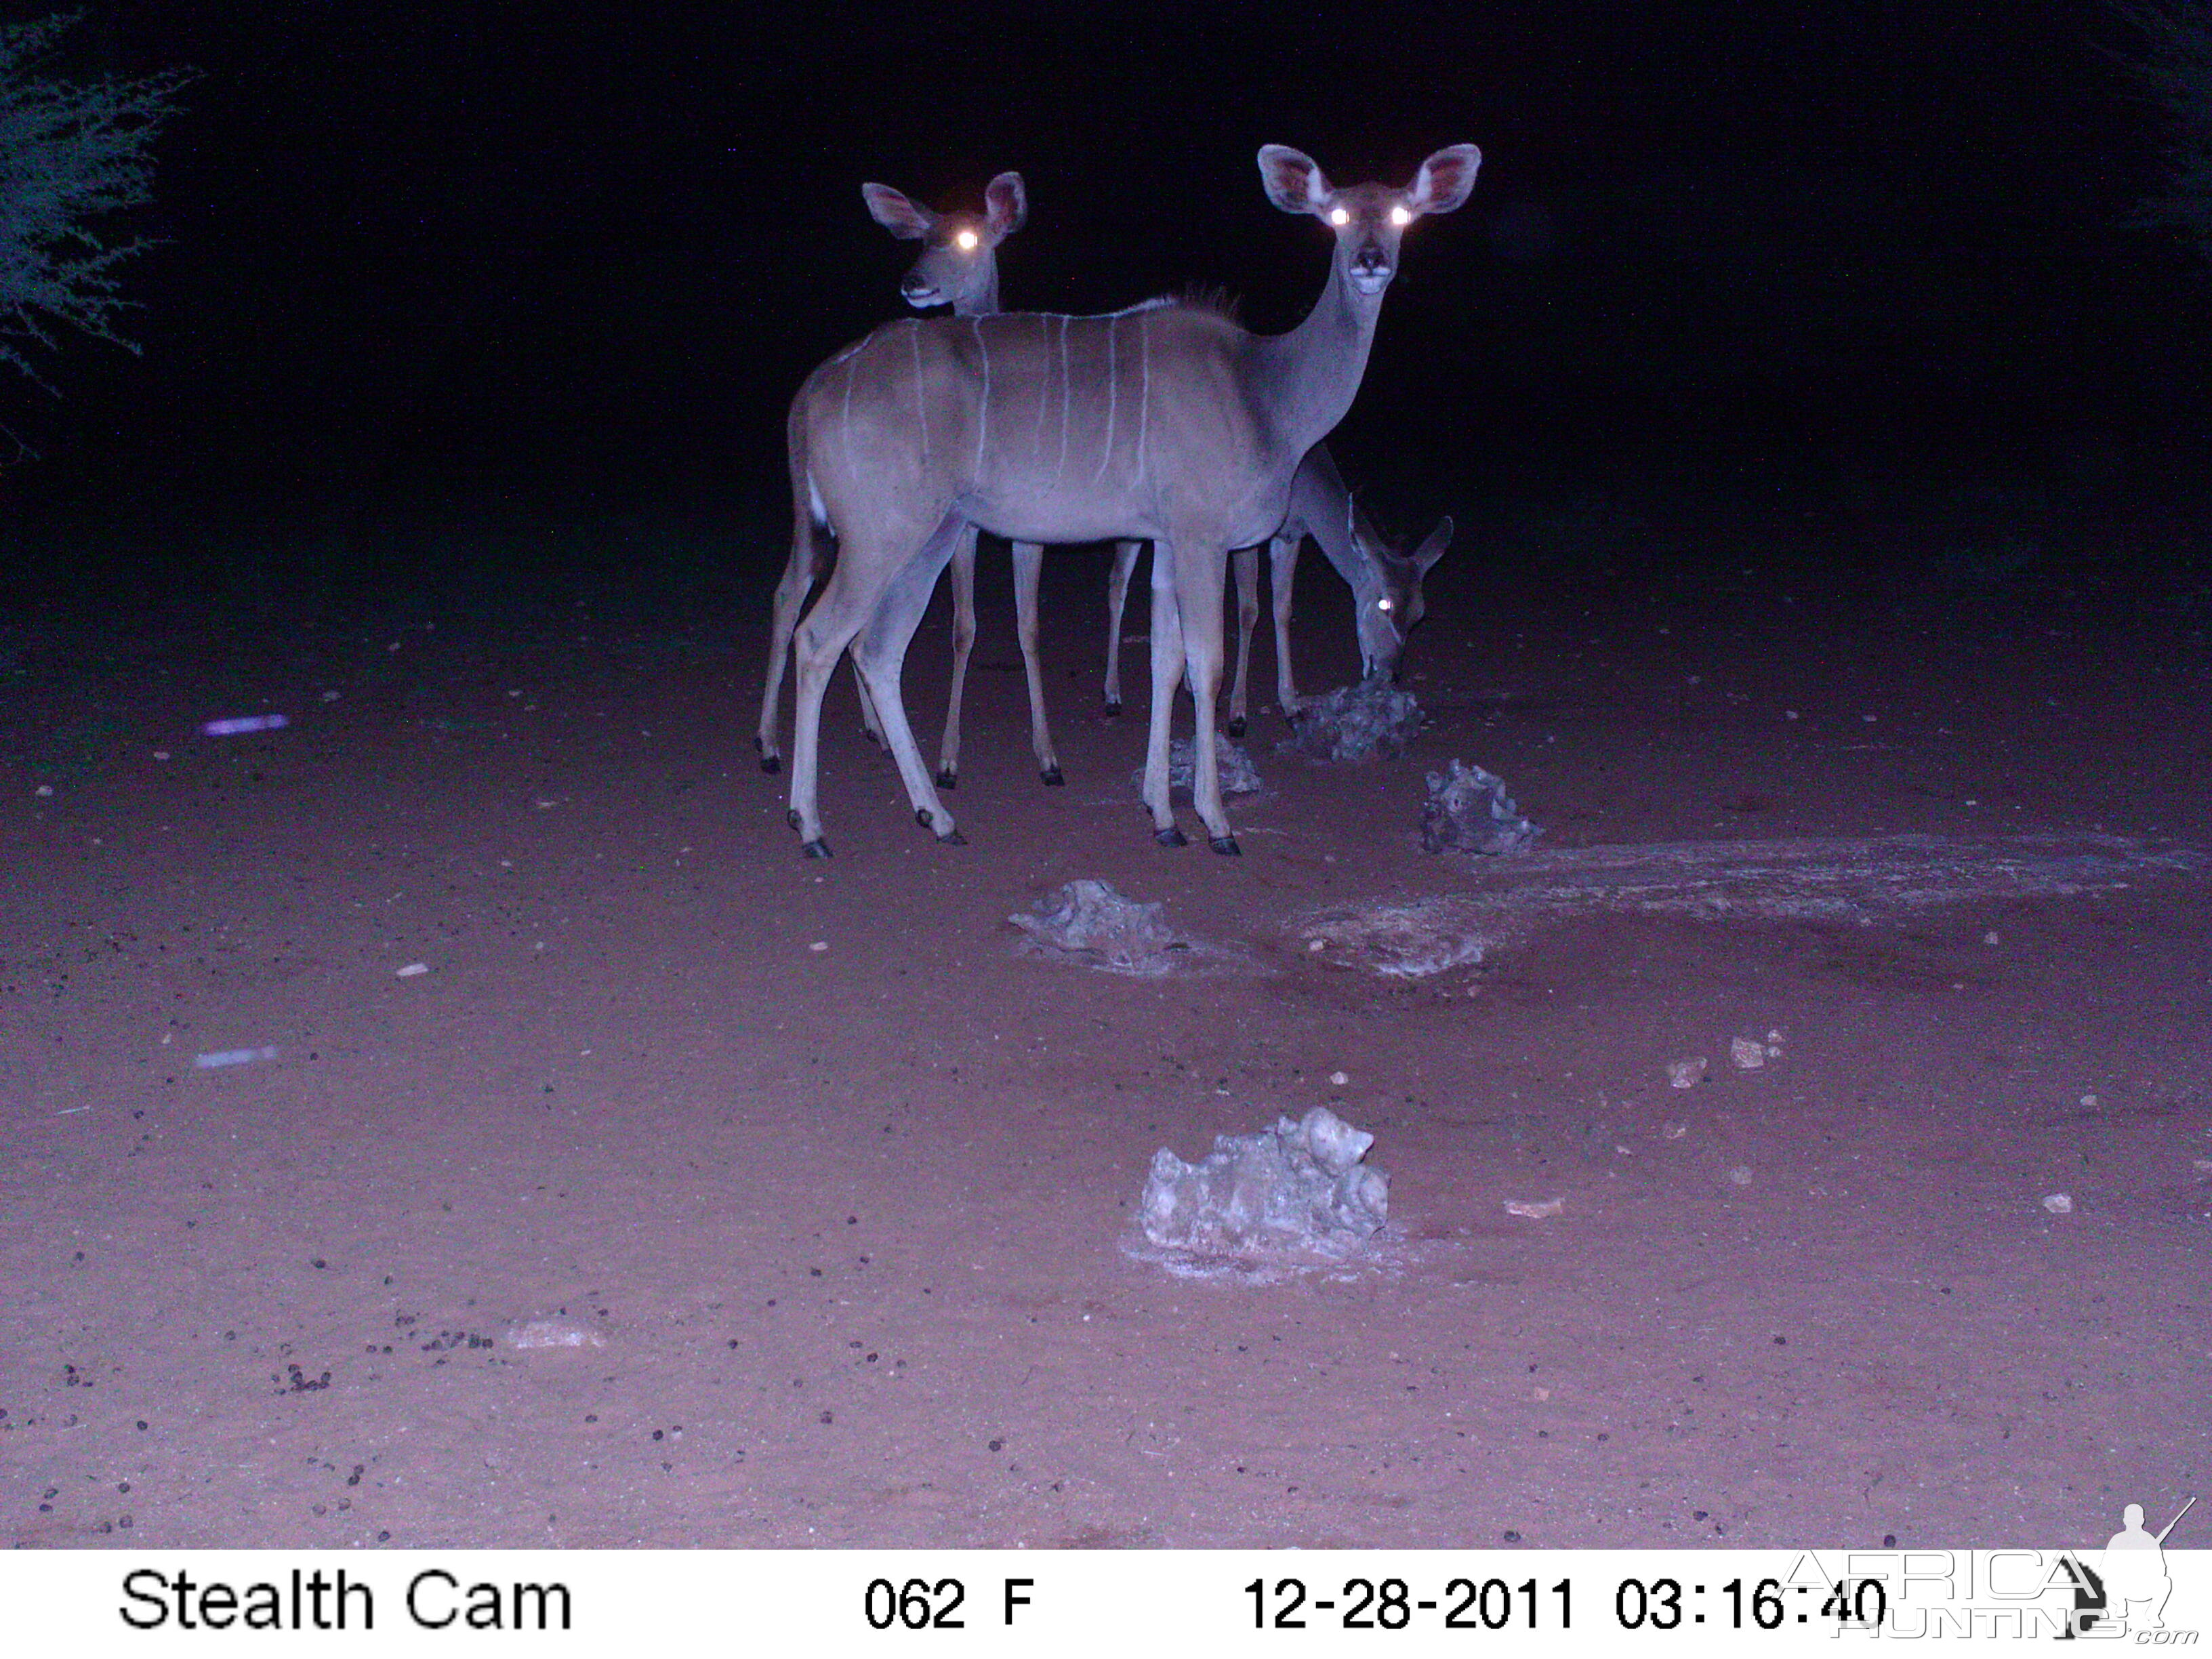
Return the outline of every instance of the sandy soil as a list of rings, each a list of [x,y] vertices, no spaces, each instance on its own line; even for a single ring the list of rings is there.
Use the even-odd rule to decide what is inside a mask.
[[[1253,739],[1267,792],[1232,804],[1245,857],[1154,848],[1126,780],[1141,757],[1143,691],[1119,722],[1097,713],[1103,558],[1065,556],[1046,593],[1065,789],[1042,788],[1030,766],[1001,556],[988,565],[954,850],[930,842],[836,689],[823,780],[832,863],[803,861],[749,750],[761,625],[750,608],[649,607],[618,590],[560,599],[41,610],[0,635],[1,1036],[0,1531],[20,1546],[1626,1546],[2102,1542],[2128,1500],[2161,1516],[2212,1480],[2207,1258],[2212,1232],[2212,985],[2208,985],[2206,659],[2201,613],[2023,584],[1904,606],[1740,582],[1682,598],[1502,582],[1455,550],[1408,666],[1434,723],[1407,759],[1325,769],[1275,753],[1272,716]],[[1322,1102],[1375,1133],[1393,1224],[1372,1253],[1333,1269],[1183,1279],[1127,1249],[1146,1164]],[[1733,902],[1639,906],[1606,885],[1521,911],[1479,962],[1411,978],[1377,974],[1353,924],[1395,908],[1465,933],[1528,872],[1419,848],[1422,773],[1456,755],[1499,772],[1545,831],[1540,858],[1611,847],[1679,897],[1694,865]],[[1022,955],[1009,916],[1079,876],[1105,878],[1224,953],[1160,978],[1113,975]],[[1318,568],[1302,586],[1302,679],[1319,690],[1353,668],[1343,590]],[[910,705],[933,744],[945,629],[933,614],[909,666]],[[288,730],[209,739],[203,720],[276,710]],[[1856,841],[1865,871],[1841,902],[1814,877]],[[1730,1064],[1733,1037],[1780,1049],[1755,1071]],[[1697,1056],[1705,1080],[1674,1089],[1666,1063]]]

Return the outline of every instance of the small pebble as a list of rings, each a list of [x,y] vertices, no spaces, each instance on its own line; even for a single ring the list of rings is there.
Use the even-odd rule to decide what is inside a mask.
[[[2074,1204],[2070,1195],[2062,1193],[2048,1194],[2042,1200],[2042,1206],[2047,1212],[2055,1215],[2070,1214],[2073,1211]]]

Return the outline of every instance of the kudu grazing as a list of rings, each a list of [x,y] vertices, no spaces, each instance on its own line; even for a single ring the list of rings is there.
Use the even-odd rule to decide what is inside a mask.
[[[1266,541],[1286,523],[1299,463],[1341,419],[1358,391],[1405,228],[1419,217],[1456,210],[1471,191],[1480,155],[1472,144],[1436,151],[1404,189],[1373,184],[1336,188],[1302,152],[1270,144],[1258,156],[1265,190],[1282,210],[1318,217],[1334,234],[1329,279],[1305,321],[1284,336],[1254,337],[1212,307],[1162,301],[1102,317],[999,314],[885,325],[816,370],[790,414],[797,543],[828,532],[837,541],[836,568],[794,635],[798,669],[789,817],[809,855],[827,856],[817,801],[820,714],[830,672],[849,645],[919,821],[942,842],[962,840],[917,749],[899,692],[902,658],[938,577],[969,526],[1041,545],[1133,538],[1152,540],[1152,706],[1143,794],[1158,842],[1182,845],[1168,796],[1169,735],[1174,692],[1188,670],[1196,711],[1194,803],[1217,854],[1239,851],[1221,801],[1213,720],[1222,667],[1224,591],[1231,550]]]
[[[1402,554],[1380,536],[1347,485],[1325,442],[1310,449],[1292,480],[1289,519],[1269,540],[1278,708],[1287,719],[1297,720],[1304,702],[1296,688],[1290,632],[1296,569],[1304,540],[1310,536],[1353,591],[1355,627],[1364,677],[1396,678],[1407,636],[1425,614],[1424,580],[1450,545],[1455,521],[1444,515],[1411,556]],[[1237,659],[1226,731],[1234,738],[1246,734],[1251,645],[1258,615],[1258,547],[1237,549],[1232,561],[1239,596]],[[1141,543],[1120,543],[1109,586],[1105,707],[1109,714],[1120,714],[1119,647],[1127,593]]]

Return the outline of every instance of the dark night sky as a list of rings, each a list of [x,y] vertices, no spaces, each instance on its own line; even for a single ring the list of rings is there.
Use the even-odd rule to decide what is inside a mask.
[[[16,422],[46,452],[31,490],[369,489],[416,477],[781,493],[780,422],[791,390],[813,362],[895,311],[905,252],[864,216],[857,186],[877,177],[932,201],[973,200],[996,169],[1025,173],[1032,221],[1001,256],[1010,306],[1100,310],[1190,283],[1225,285],[1262,330],[1292,322],[1323,276],[1325,238],[1265,203],[1252,157],[1269,140],[1308,149],[1337,179],[1403,179],[1431,148],[1468,138],[1487,156],[1471,207],[1421,228],[1390,298],[1365,396],[1346,427],[1433,457],[1545,433],[1595,441],[1620,428],[2168,427],[2204,416],[2201,279],[2167,241],[2119,223],[2156,173],[2149,112],[2109,56],[2127,33],[2094,3],[1698,3],[1568,0],[1496,5],[739,8],[661,21],[650,7],[130,0],[90,16],[63,69],[201,70],[162,145],[151,229],[170,241],[132,271],[143,359],[78,343],[55,369],[65,401],[15,390]]]

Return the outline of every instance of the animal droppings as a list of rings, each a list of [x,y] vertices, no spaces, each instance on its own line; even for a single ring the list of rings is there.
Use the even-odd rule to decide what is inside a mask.
[[[1495,857],[1529,845],[1540,833],[1508,796],[1502,779],[1479,766],[1468,766],[1455,757],[1447,774],[1427,774],[1428,797],[1421,810],[1421,842],[1426,852],[1460,851]]]
[[[1314,1107],[1298,1121],[1284,1115],[1271,1127],[1250,1134],[1217,1136],[1212,1153],[1195,1163],[1186,1163],[1165,1146],[1156,1152],[1140,1201],[1139,1220],[1146,1237],[1156,1244],[1206,1256],[1313,1251],[1340,1256],[1382,1229],[1387,1221],[1389,1177],[1362,1162],[1375,1139],[1322,1107]]]

